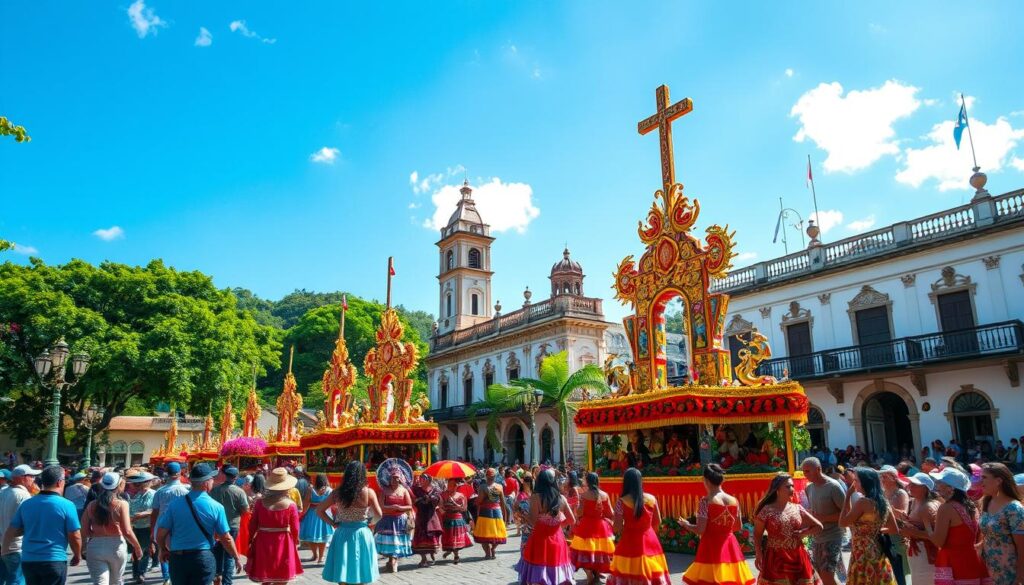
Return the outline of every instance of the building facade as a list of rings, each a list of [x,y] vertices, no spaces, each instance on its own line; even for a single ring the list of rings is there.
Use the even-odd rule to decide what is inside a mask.
[[[525,411],[503,415],[498,432],[503,447],[498,451],[486,443],[486,417],[481,415],[477,424],[470,423],[468,407],[483,399],[486,388],[495,383],[505,384],[522,377],[536,377],[543,357],[566,350],[571,371],[588,364],[601,364],[610,347],[613,353],[628,357],[628,344],[621,329],[604,321],[601,299],[584,296],[584,270],[566,248],[560,261],[556,262],[550,271],[551,295],[546,301],[533,302],[533,292],[526,288],[522,307],[503,315],[500,301],[491,306],[491,246],[494,240],[475,206],[469,184],[463,184],[462,197],[437,243],[439,254],[439,316],[431,342],[431,354],[426,358],[431,406],[430,416],[441,425],[439,457],[496,462],[560,461],[562,449],[557,418],[545,407],[535,414],[533,434]],[[585,444],[572,433],[573,441],[565,450],[579,460],[585,452]]]
[[[981,188],[969,204],[736,270],[714,288],[731,296],[726,334],[734,365],[743,341],[754,328],[769,338],[774,356],[761,364],[761,373],[801,380],[812,404],[808,427],[816,447],[826,450],[860,445],[866,453],[891,461],[909,452],[919,459],[922,447],[939,438],[947,445],[952,437],[963,446],[975,441],[981,450],[992,450],[996,441],[1024,435],[1024,392],[1020,387],[1020,370],[1024,355],[1024,189],[993,197]]]

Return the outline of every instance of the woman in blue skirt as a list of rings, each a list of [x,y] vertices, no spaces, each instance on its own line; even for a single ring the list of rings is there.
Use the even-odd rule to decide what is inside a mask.
[[[325,548],[333,533],[333,528],[321,519],[315,510],[322,502],[329,499],[332,492],[325,474],[318,474],[315,479],[314,488],[307,493],[303,506],[304,514],[301,520],[299,536],[300,543],[313,552],[311,562],[318,564],[323,564]]]
[[[366,584],[373,583],[379,579],[376,550],[373,535],[368,526],[368,520],[375,521],[383,515],[375,493],[367,487],[365,466],[359,461],[352,461],[346,466],[341,486],[316,507],[316,514],[334,530],[323,571],[323,578],[328,581],[346,585]],[[328,515],[328,510],[336,503],[338,508],[334,519]]]
[[[380,500],[383,516],[375,528],[375,541],[378,553],[388,558],[384,572],[396,572],[399,558],[407,557],[412,555],[409,517],[413,508],[411,494],[407,486],[411,484],[412,476],[412,469],[404,460],[394,458],[384,461],[377,469],[377,480],[381,489]]]

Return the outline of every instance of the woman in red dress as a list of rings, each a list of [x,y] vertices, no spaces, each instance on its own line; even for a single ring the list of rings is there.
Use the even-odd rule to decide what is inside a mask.
[[[459,550],[470,547],[473,543],[469,533],[469,529],[464,517],[468,505],[465,496],[461,493],[456,479],[448,479],[447,488],[441,495],[440,502],[442,518],[442,534],[441,545],[445,558],[453,553],[453,565],[460,562]]]
[[[297,506],[289,497],[289,492],[297,483],[296,478],[288,474],[284,468],[277,468],[272,471],[267,481],[266,495],[256,502],[249,524],[251,539],[248,549],[249,554],[245,569],[251,581],[268,584],[286,583],[304,572],[298,554],[299,517]]]
[[[803,538],[820,532],[823,528],[822,524],[800,505],[792,502],[795,488],[790,474],[779,473],[772,481],[766,494],[756,508],[754,523],[755,564],[759,571],[757,585],[821,585],[822,581],[813,568],[807,551],[803,544]],[[762,540],[767,531],[767,548]]]
[[[578,475],[576,471],[569,471],[566,475],[565,483],[562,486],[562,495],[564,496],[569,507],[574,513],[578,513],[578,508],[580,501],[581,483]],[[574,524],[569,524],[564,529],[564,533],[567,541],[571,542],[573,535]]]
[[[613,513],[608,494],[599,489],[599,476],[592,472],[586,475],[587,490],[580,494],[580,506],[576,508],[578,519],[570,545],[570,556],[574,567],[585,571],[588,578],[588,585],[595,583],[600,579],[601,575],[609,572],[615,549],[614,536],[611,523]]]
[[[988,585],[992,583],[987,568],[980,558],[976,545],[980,540],[977,506],[967,495],[972,483],[967,475],[952,467],[947,467],[940,472],[929,474],[935,483],[936,490],[944,501],[937,511],[934,526],[925,525],[925,530],[933,544],[939,548],[935,562],[935,585]]]
[[[642,475],[637,468],[629,468],[624,472],[622,494],[615,505],[614,530],[620,534],[611,565],[607,585],[667,585],[671,583],[666,559],[654,528],[661,525],[661,516],[657,501],[652,495],[643,492]]]
[[[754,585],[755,580],[747,564],[734,532],[743,527],[738,500],[721,489],[725,473],[718,464],[709,464],[703,471],[704,483],[708,495],[700,500],[696,526],[683,519],[678,520],[686,530],[700,535],[700,542],[696,557],[683,576],[683,582],[688,585]]]
[[[535,491],[530,500],[530,512],[528,521],[532,528],[530,537],[523,548],[521,557],[515,568],[519,575],[519,585],[564,585],[573,583],[574,569],[569,557],[569,551],[562,530],[563,525],[575,523],[575,517],[564,496],[560,493],[554,471],[549,468],[540,473],[536,481]]]

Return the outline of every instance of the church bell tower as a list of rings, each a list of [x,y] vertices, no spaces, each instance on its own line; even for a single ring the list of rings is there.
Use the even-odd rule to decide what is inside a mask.
[[[466,180],[460,190],[460,199],[446,226],[441,229],[441,238],[437,243],[439,250],[439,305],[437,334],[441,335],[475,325],[492,318],[491,280],[492,274],[490,249],[494,238],[489,235],[489,226],[483,222],[472,198],[472,189]]]

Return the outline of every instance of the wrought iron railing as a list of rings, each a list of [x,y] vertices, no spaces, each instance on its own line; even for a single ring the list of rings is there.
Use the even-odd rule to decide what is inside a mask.
[[[786,372],[791,379],[804,380],[856,372],[881,370],[972,358],[1024,352],[1024,324],[1019,319],[965,329],[895,339],[887,342],[861,345],[826,350],[805,355],[784,357],[767,360],[760,365],[758,373],[782,378]]]
[[[602,300],[597,298],[581,297],[564,295],[531,304],[513,312],[495,317],[489,320],[467,328],[437,336],[432,341],[432,351],[438,351],[456,345],[495,335],[501,332],[506,332],[547,318],[568,315],[580,315],[590,317],[603,317]]]

